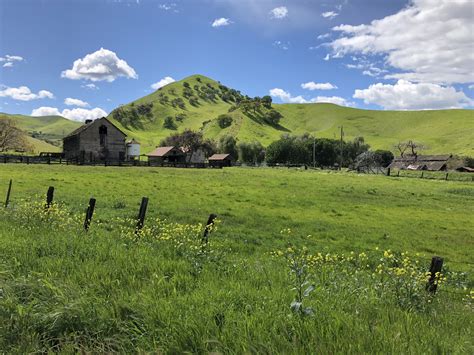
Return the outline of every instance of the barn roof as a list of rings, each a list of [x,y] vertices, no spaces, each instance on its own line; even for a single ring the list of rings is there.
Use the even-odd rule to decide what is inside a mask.
[[[232,158],[230,154],[215,154],[208,158],[208,160],[218,161],[227,160],[225,159],[230,159]]]
[[[119,131],[121,133],[125,136],[127,135],[121,130],[118,127],[105,117],[103,117],[101,118],[96,120],[89,123],[85,123],[85,124],[79,127],[64,137],[65,138],[66,138],[77,135],[81,133],[87,129],[94,123],[97,121],[101,120],[105,120],[106,121]]]
[[[423,155],[413,156],[409,155],[409,156],[400,157],[396,157],[389,166],[391,168],[401,169],[416,170],[427,170],[436,171],[441,170],[445,168],[448,161],[451,157],[451,155]]]
[[[147,154],[147,156],[152,157],[163,157],[167,155],[174,150],[176,153],[180,154],[184,154],[181,150],[173,146],[168,146],[166,147],[158,147],[153,151],[151,153]]]

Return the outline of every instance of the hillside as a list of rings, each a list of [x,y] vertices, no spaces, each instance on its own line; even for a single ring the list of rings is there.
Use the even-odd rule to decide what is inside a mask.
[[[298,134],[308,132],[317,136],[330,138],[339,137],[340,125],[344,125],[345,139],[351,139],[357,136],[363,136],[372,147],[393,150],[393,146],[400,141],[413,140],[423,143],[427,148],[426,153],[452,153],[464,155],[474,155],[474,147],[472,136],[474,129],[474,112],[470,110],[395,111],[363,110],[322,103],[308,104],[272,104],[273,108],[284,116],[277,127],[262,120],[260,114],[244,114],[241,108],[229,113],[232,118],[232,125],[223,129],[217,124],[217,117],[221,114],[226,114],[235,103],[231,100],[224,101],[221,96],[230,92],[243,97],[238,91],[224,87],[220,83],[201,75],[194,75],[161,88],[151,94],[120,107],[112,112],[108,117],[127,133],[141,142],[144,152],[149,151],[165,137],[173,133],[187,128],[202,131],[207,138],[215,139],[230,133],[241,141],[257,140],[266,145],[279,138],[283,133]],[[176,129],[168,129],[163,127],[166,117],[172,117]],[[212,90],[210,98],[206,97],[208,88]],[[180,108],[175,100],[181,101],[185,104]],[[197,103],[191,104],[190,98],[197,98]],[[185,89],[185,83],[190,84]]]
[[[474,111],[470,110],[390,111],[364,110],[322,103],[308,104],[272,104],[273,110],[262,105],[255,111],[236,106],[236,102],[250,99],[238,91],[224,86],[218,82],[201,75],[194,75],[161,88],[150,94],[113,110],[108,118],[116,124],[129,136],[141,141],[143,154],[151,151],[163,138],[185,129],[199,130],[208,138],[215,139],[228,134],[235,136],[240,141],[250,141],[257,140],[266,146],[285,133],[298,135],[308,132],[318,137],[339,138],[340,125],[344,126],[345,139],[349,140],[361,135],[375,149],[388,149],[394,151],[394,145],[400,141],[415,140],[427,146],[426,153],[449,153],[474,156]],[[36,151],[58,151],[63,137],[81,124],[58,116],[36,117],[0,113],[0,118],[11,118],[16,122],[17,126],[27,132]],[[265,118],[268,112],[278,111],[282,116],[278,125],[273,125]],[[227,114],[233,119],[229,126],[222,129],[219,125],[217,116]],[[170,128],[163,128],[167,119]]]
[[[81,123],[69,120],[60,116],[51,116],[35,117],[23,115],[15,115],[3,113],[0,113],[0,119],[10,119],[14,121],[16,126],[25,132],[28,136],[28,142],[32,145],[35,152],[53,152],[60,151],[63,137],[81,125]]]

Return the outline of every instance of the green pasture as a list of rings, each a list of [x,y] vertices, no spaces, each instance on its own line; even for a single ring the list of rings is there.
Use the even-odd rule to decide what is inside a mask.
[[[0,190],[6,192],[10,178],[13,184],[9,207],[0,210],[0,353],[53,352],[117,352],[263,354],[340,353],[447,353],[464,354],[473,352],[472,332],[474,321],[472,267],[474,218],[474,184],[468,182],[389,177],[338,172],[267,168],[189,169],[22,165],[2,164],[0,168]],[[427,293],[414,275],[424,275],[434,254],[444,258],[446,281],[440,284],[436,296]],[[133,234],[134,220],[143,195],[150,198],[143,234]],[[210,213],[216,213],[220,220],[206,247],[200,246],[202,227]],[[89,233],[83,232],[81,226],[88,200],[93,196],[98,200]],[[48,186],[54,186],[57,205],[49,212],[42,206]],[[322,254],[325,262],[295,263],[291,256]],[[308,314],[292,310],[290,305],[298,296],[298,289],[305,290],[302,303]]]

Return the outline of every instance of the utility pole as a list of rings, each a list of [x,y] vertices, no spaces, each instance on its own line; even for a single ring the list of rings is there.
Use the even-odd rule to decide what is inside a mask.
[[[344,134],[343,130],[343,126],[341,124],[340,141],[340,161],[339,170],[342,170],[343,158],[343,138]]]

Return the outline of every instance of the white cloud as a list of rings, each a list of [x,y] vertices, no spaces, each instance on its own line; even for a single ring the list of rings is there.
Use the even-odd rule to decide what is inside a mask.
[[[220,19],[215,19],[212,24],[212,27],[218,27],[227,26],[231,24],[233,22],[229,20],[231,19],[225,18],[218,18]]]
[[[333,11],[329,11],[327,12],[323,12],[321,15],[322,17],[332,19],[339,15],[339,14]]]
[[[322,96],[318,96],[308,101],[300,95],[295,97],[288,92],[282,89],[278,88],[270,89],[270,96],[278,98],[284,103],[297,103],[301,104],[314,103],[332,103],[343,106],[354,106],[354,103],[348,101],[341,97],[335,96],[330,97]]]
[[[87,107],[91,106],[86,102],[79,99],[70,98],[66,98],[64,101],[65,104],[69,106]]]
[[[102,48],[94,53],[87,54],[84,58],[74,61],[72,69],[65,70],[61,73],[61,77],[76,80],[85,79],[83,80],[100,81],[104,81],[112,82],[119,77],[123,77],[137,79],[138,77],[134,69],[127,64],[127,62],[121,59],[112,51]]]
[[[288,92],[282,89],[278,88],[275,88],[270,90],[270,94],[272,97],[276,97],[280,99],[282,102],[287,103],[308,103],[308,101],[301,96],[298,96],[294,97]]]
[[[472,64],[474,60],[474,47],[472,37],[472,23],[474,23],[474,13],[471,0],[412,0],[409,6],[394,14],[370,23],[356,26],[348,25],[341,25],[333,28],[334,31],[342,33],[341,37],[330,43],[334,56],[341,57],[346,54],[354,53],[368,55],[383,56],[387,64],[398,70],[385,78],[391,78],[404,79],[416,82],[427,82],[444,84],[457,83],[474,83],[474,72]]]
[[[155,90],[156,90],[169,84],[175,82],[175,81],[176,80],[169,76],[168,76],[151,85],[151,88]]]
[[[330,33],[327,33],[319,35],[318,34],[317,39],[320,40],[325,39],[330,37],[331,35]]]
[[[310,91],[317,90],[328,90],[337,89],[337,86],[334,85],[330,83],[315,83],[314,81],[310,81],[312,82],[309,82],[301,84],[301,86],[303,89],[312,90]]]
[[[54,95],[50,92],[46,90],[41,90],[36,94],[32,92],[27,86],[21,86],[17,88],[6,87],[0,91],[0,97],[10,97],[11,99],[23,101],[28,101],[37,99],[41,99],[48,98],[53,99]]]
[[[329,97],[325,96],[317,96],[317,97],[311,100],[311,102],[316,103],[330,103],[335,104],[341,106],[354,106],[354,104],[341,97],[337,96],[333,96]]]
[[[89,84],[81,85],[82,88],[84,88],[92,90],[99,90],[99,87],[92,83]]]
[[[20,56],[12,55],[5,55],[5,57],[0,57],[0,62],[5,62],[3,65],[3,67],[13,67],[15,63],[16,62],[20,62],[24,60],[24,58]]]
[[[271,18],[276,19],[282,19],[288,16],[288,11],[287,7],[283,6],[279,7],[277,7],[271,10],[270,12]]]
[[[288,50],[290,46],[290,44],[289,42],[275,41],[273,42],[273,46],[274,46],[283,50]]]
[[[52,107],[40,107],[36,109],[33,109],[31,115],[32,116],[59,116],[61,115],[60,111],[56,108]]]
[[[95,119],[107,116],[107,113],[103,109],[99,108],[90,109],[90,110],[82,108],[64,109],[61,113],[57,108],[51,107],[39,107],[39,108],[32,110],[31,116],[42,116],[59,115],[71,120],[83,122],[88,119]]]
[[[470,85],[467,87],[470,89],[474,89],[474,84]]]
[[[364,100],[365,104],[375,104],[389,110],[412,110],[435,109],[441,109],[460,108],[474,105],[474,101],[465,95],[462,91],[458,91],[453,87],[447,87],[436,84],[428,83],[414,83],[401,79],[394,85],[378,83],[371,85],[367,89],[359,90],[355,90],[353,97]]]
[[[163,3],[158,5],[159,9],[166,11],[172,11],[176,13],[179,11],[176,9],[177,5],[176,3]]]

